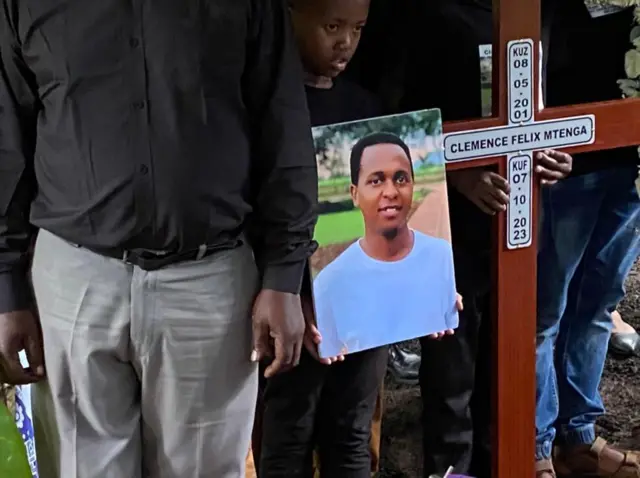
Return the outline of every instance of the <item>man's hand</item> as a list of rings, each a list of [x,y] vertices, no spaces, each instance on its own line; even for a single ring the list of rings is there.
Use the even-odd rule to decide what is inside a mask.
[[[252,361],[259,361],[265,358],[273,358],[272,362],[265,371],[266,378],[288,370],[298,365],[302,346],[305,327],[305,323],[302,311],[300,297],[296,295],[267,289],[263,289],[256,298],[253,309],[253,336],[254,350],[251,357]]]
[[[322,342],[322,337],[315,323],[315,316],[312,302],[307,298],[302,298],[302,309],[306,325],[304,337],[304,346],[311,356],[321,363],[327,365],[331,365],[332,363],[344,361],[344,355],[340,355],[335,357],[321,358],[318,353],[318,345]]]
[[[539,175],[542,185],[551,185],[556,183],[560,180],[565,178],[572,172],[572,158],[569,154],[554,150],[546,150],[543,152],[538,152],[535,157],[538,163],[535,168],[535,170]]]
[[[0,314],[0,380],[13,385],[21,385],[35,383],[45,378],[45,373],[43,349],[39,324],[34,314],[28,310]],[[29,364],[29,368],[23,368],[18,355],[21,350],[25,350]]]
[[[429,338],[434,339],[440,339],[445,336],[449,335],[453,335],[455,333],[453,329],[447,329],[447,330],[429,335]],[[463,300],[462,296],[458,293],[456,295],[456,307],[458,311],[462,311],[464,307],[463,304]]]
[[[506,180],[498,174],[493,172],[478,168],[455,171],[448,174],[451,184],[462,194],[466,197],[485,213],[490,215],[494,215],[499,212],[505,211],[509,201],[510,186]]]

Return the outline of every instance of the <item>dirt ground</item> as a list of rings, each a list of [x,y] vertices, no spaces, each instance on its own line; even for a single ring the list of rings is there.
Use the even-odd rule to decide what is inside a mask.
[[[387,380],[387,391],[385,399],[385,413],[382,432],[383,436],[380,478],[416,478],[421,476],[420,396],[418,387],[398,386]],[[605,438],[616,444],[629,449],[640,450],[640,358],[618,360],[610,357],[607,361],[601,386],[601,390],[608,414],[599,421],[599,433]],[[628,281],[626,298],[619,309],[624,319],[640,330],[640,264],[637,264]]]

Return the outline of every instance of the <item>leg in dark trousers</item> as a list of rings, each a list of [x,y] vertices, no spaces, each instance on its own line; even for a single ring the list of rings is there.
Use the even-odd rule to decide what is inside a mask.
[[[371,428],[377,398],[386,369],[388,354],[388,347],[382,347],[347,356],[343,363],[337,364],[327,378],[320,405],[317,426],[321,476],[329,478],[371,478],[371,457],[370,450]]]
[[[290,371],[268,379],[264,389],[262,419],[262,433],[259,468],[259,478],[311,478],[313,474],[313,459],[315,426],[317,411],[326,377],[330,371],[330,366],[322,365],[303,349],[299,365]]]
[[[492,373],[493,361],[492,320],[490,306],[490,300],[487,294],[483,300],[480,325],[479,326],[479,340],[477,344],[476,367],[474,387],[470,404],[473,424],[473,450],[469,474],[477,478],[490,478],[492,462],[491,444],[492,416]]]
[[[486,342],[488,334],[482,334],[481,329],[490,329],[489,294],[474,295],[461,292],[464,298],[464,310],[460,314],[460,325],[455,334],[439,340],[421,338],[422,358],[420,382],[423,405],[424,476],[445,472],[449,466],[454,466],[457,473],[469,473],[472,465],[480,465],[487,460],[481,449],[474,451],[474,447],[486,448],[483,443],[490,433],[485,429],[490,422],[490,381],[488,375],[491,363],[491,346]],[[488,478],[490,470],[478,470],[477,478]]]
[[[369,447],[371,425],[377,394],[385,372],[388,350],[384,347],[347,356],[344,362],[327,366],[319,363],[304,350],[299,366],[291,371],[268,380],[264,394],[263,431],[259,478],[310,478],[313,473],[313,452],[317,444],[319,449],[321,476],[329,478],[370,478],[371,463]]]

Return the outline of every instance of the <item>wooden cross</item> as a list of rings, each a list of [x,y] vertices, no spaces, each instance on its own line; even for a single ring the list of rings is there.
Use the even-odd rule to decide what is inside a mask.
[[[521,176],[520,172],[530,170],[532,149],[556,147],[571,153],[640,145],[640,100],[629,99],[544,109],[539,107],[539,89],[537,84],[527,86],[516,83],[512,73],[523,73],[522,79],[527,77],[526,69],[531,67],[531,77],[537,83],[540,76],[539,54],[541,6],[539,0],[493,0],[494,30],[493,55],[493,86],[494,116],[490,118],[445,124],[445,154],[448,170],[496,164],[501,175],[510,179],[512,187],[525,192],[525,204],[520,204],[513,193],[507,214],[502,214],[497,223],[494,245],[494,295],[495,299],[493,389],[495,399],[493,405],[493,478],[533,478],[535,449],[535,372],[537,212],[538,182]],[[544,132],[550,129],[546,121],[562,121],[571,131],[547,134],[548,143],[544,143]],[[504,156],[469,160],[473,148],[484,138],[485,153]],[[492,128],[501,128],[503,134],[507,125],[519,129],[515,139],[507,135],[507,147]],[[534,58],[533,64],[525,66],[516,63],[516,47],[523,58]],[[514,100],[523,98],[529,100],[526,107]],[[477,134],[461,136],[457,133],[473,131]],[[543,131],[539,136],[525,134]],[[523,148],[513,148],[519,141]],[[595,131],[590,127],[595,121]],[[514,112],[522,106],[520,113]]]

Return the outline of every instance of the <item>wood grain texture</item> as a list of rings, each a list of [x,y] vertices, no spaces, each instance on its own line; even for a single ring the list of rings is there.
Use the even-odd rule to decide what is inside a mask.
[[[494,349],[493,402],[494,431],[493,478],[534,478],[535,426],[535,341],[536,319],[536,273],[538,186],[535,180],[533,200],[533,242],[531,247],[514,251],[506,248],[506,217],[502,213],[495,222],[494,261]],[[536,45],[540,38],[540,0],[494,0],[493,95],[495,117],[469,121],[448,122],[444,126],[445,133],[502,126],[507,122],[506,72],[507,41],[529,37]],[[547,120],[594,113],[596,119],[596,136],[594,144],[565,149],[570,153],[634,146],[640,143],[640,100],[623,99],[612,101],[544,109],[536,111],[536,120]],[[506,158],[488,158],[446,165],[448,170],[453,170],[497,164],[501,174],[506,177]],[[536,59],[534,77],[538,77],[538,49],[534,48]],[[534,105],[538,105],[536,90]]]
[[[508,250],[506,246],[506,216],[500,213],[495,222],[494,261],[494,329],[493,420],[493,478],[534,478],[535,430],[535,341],[536,319],[536,228],[538,188],[534,181],[533,208],[533,242],[531,247],[518,250]],[[537,45],[540,38],[540,0],[494,0],[493,95],[495,117],[465,122],[447,123],[444,132],[449,132],[501,126],[507,124],[506,63],[508,41],[529,38]],[[500,173],[506,177],[506,158],[495,158],[464,162],[447,166],[451,170],[497,163]],[[535,59],[534,78],[538,78],[538,49],[534,48]],[[557,112],[563,115],[576,114],[566,110]],[[536,87],[534,105],[538,104]],[[536,119],[542,119],[538,113]]]

